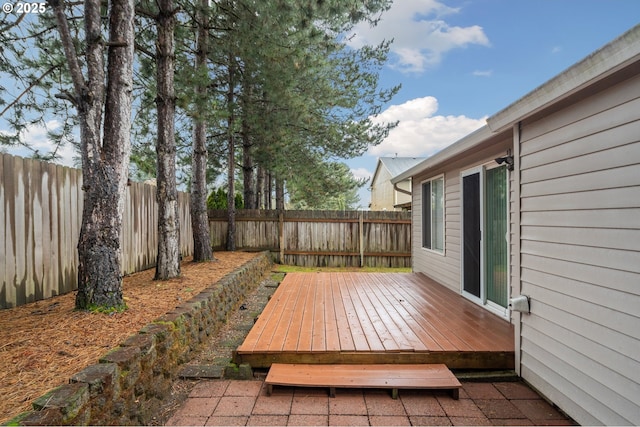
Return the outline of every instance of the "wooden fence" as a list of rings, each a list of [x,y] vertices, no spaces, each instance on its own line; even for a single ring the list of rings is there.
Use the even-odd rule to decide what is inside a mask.
[[[7,308],[69,292],[77,288],[77,245],[81,222],[83,198],[82,189],[82,178],[80,170],[0,153],[0,308]],[[133,183],[128,189],[123,222],[123,275],[155,266],[157,254],[157,207],[155,186]],[[186,256],[192,254],[193,247],[188,194],[180,192],[179,197],[181,228],[181,253]]]
[[[239,210],[236,216],[236,249],[241,250],[270,250],[279,263],[302,266],[364,266],[387,267],[411,267],[411,221],[409,212],[355,211],[293,211]],[[214,250],[226,248],[228,227],[226,210],[209,211],[210,224]]]

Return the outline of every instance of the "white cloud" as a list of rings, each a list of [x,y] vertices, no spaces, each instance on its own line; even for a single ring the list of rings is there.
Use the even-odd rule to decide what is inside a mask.
[[[491,45],[482,27],[476,25],[465,27],[451,26],[442,18],[459,12],[460,8],[452,8],[436,0],[417,0],[407,1],[395,1],[389,10],[383,14],[377,26],[372,28],[366,23],[359,24],[354,30],[354,34],[349,43],[357,48],[367,44],[377,44],[384,40],[394,39],[391,49],[392,67],[407,73],[421,73],[426,69],[434,66],[441,62],[443,54],[453,49],[466,47],[471,44],[486,46]]]
[[[562,46],[554,46],[551,51],[552,54],[557,54],[561,52],[562,50]]]
[[[493,73],[493,70],[474,70],[472,74],[473,76],[484,77],[491,77]]]
[[[377,123],[392,122],[399,120],[398,126],[390,131],[389,135],[381,144],[370,149],[369,154],[380,157],[397,155],[402,156],[413,156],[428,157],[486,124],[486,117],[475,119],[464,116],[449,116],[435,115],[438,109],[438,102],[436,98],[428,96],[411,100],[399,105],[393,105],[372,120]]]
[[[49,139],[47,133],[50,131],[54,131],[60,127],[61,123],[56,120],[50,120],[43,125],[39,124],[33,124],[29,125],[20,133],[19,138],[21,143],[30,148],[22,147],[9,148],[7,152],[13,155],[25,157],[32,157],[35,150],[41,155],[52,152],[55,148],[54,144]],[[59,159],[54,162],[66,166],[75,167],[74,158],[76,155],[74,148],[70,143],[68,143],[58,148],[57,154]],[[0,132],[8,135],[10,132],[0,130]]]
[[[351,171],[352,175],[357,179],[368,179],[372,177],[373,173],[365,168],[359,167],[361,168],[352,168]]]

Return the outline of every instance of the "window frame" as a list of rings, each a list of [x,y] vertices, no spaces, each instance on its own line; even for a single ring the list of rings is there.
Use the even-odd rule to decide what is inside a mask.
[[[423,250],[443,255],[445,254],[446,243],[445,226],[446,223],[445,218],[445,202],[446,198],[445,183],[445,177],[443,173],[421,182],[422,201],[421,204],[421,219],[422,223],[421,238],[421,246]],[[442,201],[441,206],[434,206],[431,200],[433,188],[433,183],[440,180],[442,184]],[[441,211],[439,215],[442,219],[440,226],[440,233],[434,233],[434,229],[437,225],[436,223],[438,216],[435,214],[438,207]],[[438,235],[442,235],[442,248],[436,248]],[[427,210],[427,200],[429,201]],[[428,187],[426,192],[424,189]]]

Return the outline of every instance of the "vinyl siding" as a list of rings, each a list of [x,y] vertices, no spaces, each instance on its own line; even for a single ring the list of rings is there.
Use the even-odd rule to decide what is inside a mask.
[[[395,196],[394,205],[404,204],[411,202],[411,196],[407,194],[401,192],[394,189],[394,198]],[[406,180],[398,183],[397,186],[400,189],[411,192],[412,189],[411,184],[411,180]],[[392,185],[393,188],[393,184]]]
[[[532,123],[524,123],[521,130],[520,159],[520,276],[522,293],[531,297],[531,314],[521,316],[521,375],[535,387],[581,424],[640,425],[640,290],[640,77],[635,77]]]
[[[413,204],[414,208],[412,212],[412,253],[413,271],[421,272],[460,294],[461,266],[461,202],[460,175],[462,171],[491,162],[497,157],[504,155],[507,149],[512,146],[511,134],[495,141],[488,145],[453,161],[447,163],[446,168],[426,171],[419,175],[413,177]],[[444,254],[422,248],[422,182],[444,174],[445,198],[445,249]]]

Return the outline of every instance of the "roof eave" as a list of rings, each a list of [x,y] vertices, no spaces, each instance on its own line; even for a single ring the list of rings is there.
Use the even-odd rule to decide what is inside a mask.
[[[486,125],[469,134],[461,139],[438,152],[432,156],[417,164],[413,167],[396,176],[391,179],[391,183],[397,183],[409,178],[418,173],[446,161],[451,158],[471,148],[480,143],[493,134],[489,128]]]

